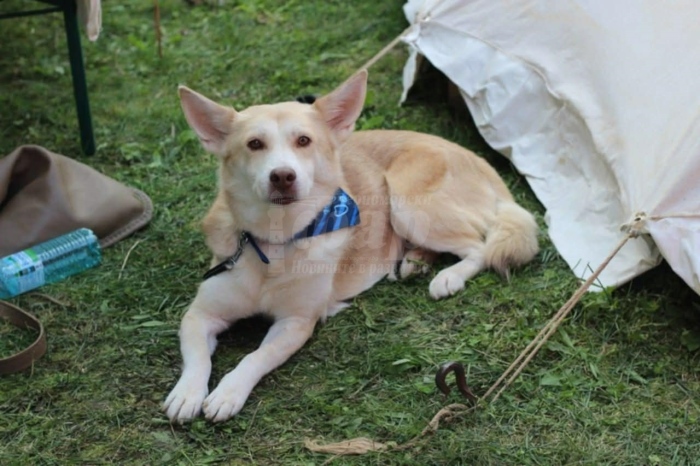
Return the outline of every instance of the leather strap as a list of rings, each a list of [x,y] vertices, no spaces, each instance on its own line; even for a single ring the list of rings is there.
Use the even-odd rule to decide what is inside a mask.
[[[44,328],[40,321],[30,314],[11,304],[0,300],[0,317],[5,319],[17,327],[30,328],[37,330],[39,334],[36,340],[29,346],[23,350],[15,354],[0,360],[0,374],[8,374],[18,372],[31,367],[33,363],[46,353],[47,345]]]

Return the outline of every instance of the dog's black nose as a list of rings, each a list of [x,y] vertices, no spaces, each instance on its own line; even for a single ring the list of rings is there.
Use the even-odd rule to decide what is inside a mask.
[[[294,170],[290,168],[278,168],[271,171],[269,179],[271,183],[276,189],[281,190],[287,190],[292,186],[296,179],[296,174]]]

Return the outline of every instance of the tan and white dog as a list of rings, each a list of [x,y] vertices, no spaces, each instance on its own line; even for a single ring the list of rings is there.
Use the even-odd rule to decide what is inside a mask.
[[[312,105],[293,102],[254,106],[240,112],[216,103],[185,87],[178,88],[185,117],[206,150],[220,158],[218,196],[202,223],[207,243],[214,255],[213,265],[221,263],[201,285],[181,324],[180,337],[184,364],[181,377],[163,405],[170,421],[185,422],[203,412],[207,419],[221,422],[237,414],[260,379],[287,360],[310,338],[316,324],[347,306],[346,302],[387,276],[395,278],[395,264],[401,278],[423,269],[440,253],[452,253],[462,260],[437,273],[428,289],[434,299],[450,296],[462,289],[466,281],[489,266],[500,272],[529,261],[538,253],[537,225],[532,215],[517,204],[495,170],[482,159],[463,148],[435,136],[404,131],[352,131],[364,104],[367,74],[364,70]],[[238,320],[258,313],[266,314],[275,321],[258,349],[244,357],[235,369],[224,376],[211,395],[208,390],[212,356],[219,334]],[[338,188],[359,206],[359,224],[314,236],[298,236],[337,198]]]

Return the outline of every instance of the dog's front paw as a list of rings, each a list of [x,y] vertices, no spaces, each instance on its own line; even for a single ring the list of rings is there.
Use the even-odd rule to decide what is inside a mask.
[[[429,286],[430,296],[437,300],[454,294],[464,288],[464,281],[463,277],[456,273],[447,269],[441,271],[431,282]]]
[[[181,378],[164,402],[163,408],[171,422],[177,422],[182,424],[195,418],[201,411],[203,402],[208,393],[208,389],[206,385],[203,386],[199,383],[194,383],[188,380]]]
[[[250,389],[247,389],[234,383],[226,383],[226,380],[222,380],[218,387],[207,397],[203,404],[203,411],[206,418],[213,422],[222,422],[236,415],[242,408],[250,393]]]

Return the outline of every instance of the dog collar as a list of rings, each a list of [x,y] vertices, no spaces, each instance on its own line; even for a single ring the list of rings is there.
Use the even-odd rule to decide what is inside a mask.
[[[329,204],[324,207],[310,224],[292,237],[290,241],[317,236],[323,234],[358,225],[360,222],[359,207],[353,199],[342,188],[338,188]],[[242,231],[239,237],[238,247],[234,254],[221,263],[210,269],[203,276],[204,280],[221,273],[232,269],[239,259],[246,244],[250,243],[263,263],[269,264],[269,260],[258,245],[253,235],[246,231]]]
[[[232,269],[239,259],[242,254],[244,248],[247,243],[251,243],[263,263],[269,264],[269,260],[259,247],[250,233],[246,231],[242,231],[239,237],[238,247],[234,254],[225,260],[209,270],[204,274],[203,279],[205,280],[221,273]]]

